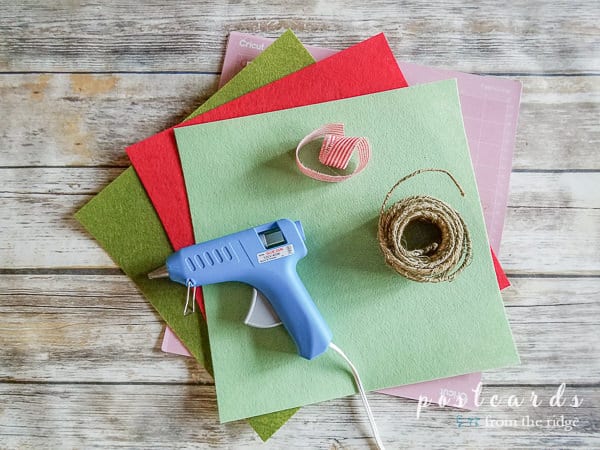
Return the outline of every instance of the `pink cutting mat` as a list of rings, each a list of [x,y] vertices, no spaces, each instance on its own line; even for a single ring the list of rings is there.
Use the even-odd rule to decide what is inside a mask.
[[[427,67],[400,61],[399,65],[409,85],[414,85],[453,78],[457,80],[464,122],[491,247],[498,254],[506,210],[520,99],[522,86],[520,82],[496,77],[489,77]],[[460,406],[466,409],[476,409],[475,393],[481,380],[480,372],[387,389],[379,392],[414,399],[425,398],[434,403],[440,403],[441,397],[448,406]],[[221,87],[272,43],[271,39],[231,31],[228,42],[219,85]],[[167,326],[161,349],[166,352],[189,356],[188,351]],[[311,46],[305,46],[317,61],[333,55],[337,51]]]

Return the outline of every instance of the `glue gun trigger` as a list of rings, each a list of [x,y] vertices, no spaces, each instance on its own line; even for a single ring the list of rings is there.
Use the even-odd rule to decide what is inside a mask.
[[[253,289],[252,300],[248,313],[244,321],[246,325],[257,328],[272,328],[281,325],[281,321],[268,301],[261,292],[256,289]]]

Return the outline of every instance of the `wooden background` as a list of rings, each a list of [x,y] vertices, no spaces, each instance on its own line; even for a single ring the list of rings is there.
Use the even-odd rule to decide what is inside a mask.
[[[291,27],[305,43],[342,48],[384,30],[397,57],[415,62],[483,74],[501,75],[522,81],[524,87],[507,219],[500,257],[514,286],[503,294],[523,365],[484,374],[483,408],[472,413],[436,407],[427,409],[416,419],[416,402],[373,394],[369,396],[387,447],[600,447],[600,6],[597,1],[433,2],[360,1],[356,0],[185,2],[145,1],[127,5],[113,1],[66,0],[54,2],[0,0],[0,447],[145,447],[367,448],[372,442],[358,396],[305,407],[265,445],[245,423],[218,424],[215,391],[210,377],[191,360],[162,354],[159,349],[163,324],[135,287],[73,219],[73,213],[128,166],[124,147],[180,121],[215,90],[228,31],[235,30],[274,37]],[[548,406],[560,383],[566,383],[565,397],[584,400],[579,408]],[[480,427],[457,428],[456,417],[480,417]],[[546,423],[561,416],[576,423],[573,429]],[[520,408],[506,405],[510,394],[526,400]],[[529,402],[533,391],[543,403],[535,409]],[[499,395],[500,407],[489,406],[490,396]],[[527,415],[539,425],[522,426]]]

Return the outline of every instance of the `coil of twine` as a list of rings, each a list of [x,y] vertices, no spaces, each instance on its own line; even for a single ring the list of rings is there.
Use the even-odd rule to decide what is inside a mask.
[[[419,282],[436,282],[452,281],[472,262],[472,246],[469,231],[461,215],[449,205],[443,201],[433,197],[420,195],[405,198],[395,203],[386,210],[386,206],[392,194],[400,184],[413,177],[425,172],[441,172],[449,176],[463,197],[466,193],[451,173],[444,169],[429,168],[418,170],[402,178],[389,190],[381,207],[378,225],[378,240],[387,264],[404,277]],[[441,236],[440,242],[433,242],[422,248],[408,249],[404,237],[406,227],[419,221],[430,223],[439,229]]]

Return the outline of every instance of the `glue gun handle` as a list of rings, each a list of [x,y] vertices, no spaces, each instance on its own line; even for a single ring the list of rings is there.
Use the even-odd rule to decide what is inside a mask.
[[[326,351],[332,339],[332,333],[317,308],[311,297],[297,273],[294,267],[290,265],[276,277],[270,277],[267,283],[262,286],[256,286],[267,298],[295,343],[300,356],[310,360]]]

